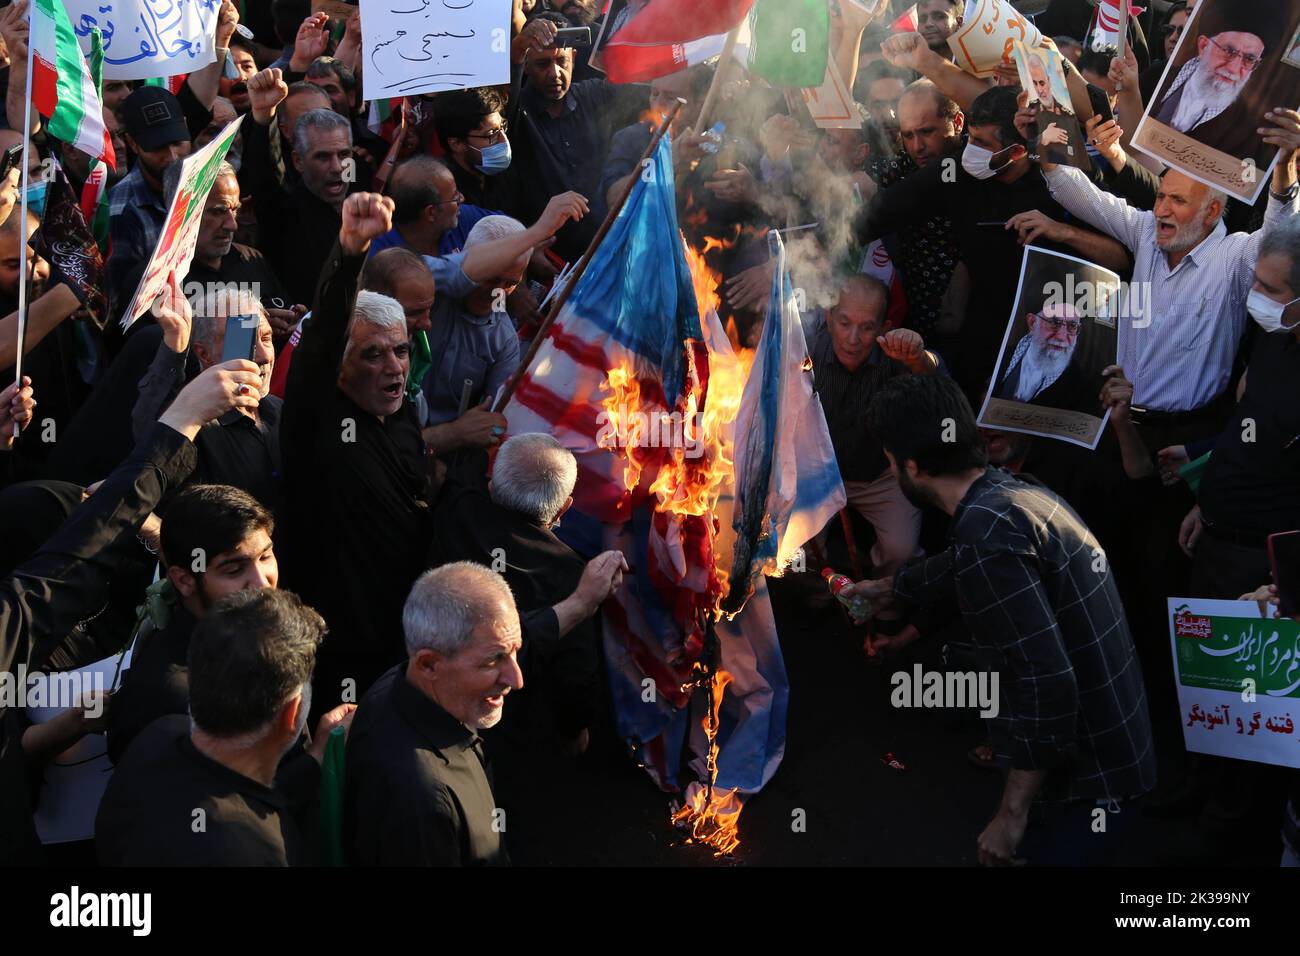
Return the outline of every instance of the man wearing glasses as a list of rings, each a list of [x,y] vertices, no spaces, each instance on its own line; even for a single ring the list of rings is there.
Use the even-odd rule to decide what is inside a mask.
[[[1017,345],[1007,369],[995,392],[995,398],[1057,408],[1078,409],[1080,396],[1089,395],[1089,384],[1082,372],[1071,363],[1078,346],[1081,322],[1072,305],[1065,303],[1049,303],[1038,312],[1029,312],[1026,317],[1028,332]]]
[[[1275,41],[1285,28],[1268,4],[1238,5],[1221,4],[1214,10],[1205,12],[1197,41],[1197,55],[1184,65],[1153,113],[1154,119],[1209,145],[1220,147],[1213,128],[1206,127],[1219,118],[1230,119],[1236,111],[1227,112],[1236,104],[1260,67],[1270,41]],[[1251,126],[1258,126],[1257,119],[1242,118]]]

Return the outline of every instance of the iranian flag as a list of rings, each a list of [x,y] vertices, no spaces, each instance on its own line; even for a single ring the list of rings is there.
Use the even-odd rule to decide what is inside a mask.
[[[47,119],[49,133],[86,153],[115,167],[115,158],[110,137],[104,125],[98,85],[76,39],[70,20],[61,0],[34,0],[31,10],[30,49],[33,56],[32,105]]]

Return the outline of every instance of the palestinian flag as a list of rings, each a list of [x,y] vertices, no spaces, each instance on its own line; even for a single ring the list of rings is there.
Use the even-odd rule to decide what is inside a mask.
[[[94,75],[80,49],[69,18],[61,0],[34,0],[31,10],[30,49],[33,56],[32,104],[47,120],[50,134],[82,151],[115,167],[115,158],[110,137],[103,122],[101,101]],[[96,47],[102,56],[102,40]]]

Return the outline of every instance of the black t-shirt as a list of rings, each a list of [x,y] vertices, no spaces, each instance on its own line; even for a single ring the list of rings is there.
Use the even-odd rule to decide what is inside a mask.
[[[1300,342],[1289,332],[1258,335],[1251,353],[1245,393],[1215,445],[1198,491],[1203,518],[1236,529],[1261,535],[1300,528]]]
[[[103,866],[288,866],[300,862],[302,849],[299,831],[289,814],[286,796],[203,755],[191,742],[188,715],[175,715],[159,719],[139,734],[116,768],[99,807],[95,827],[97,851]]]

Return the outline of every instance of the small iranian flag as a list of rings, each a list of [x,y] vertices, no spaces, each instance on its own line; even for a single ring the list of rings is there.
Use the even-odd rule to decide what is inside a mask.
[[[97,84],[90,68],[80,49],[69,18],[61,0],[35,0],[31,8],[30,45],[33,61],[32,103],[41,115],[47,118],[49,131],[55,137],[115,167],[115,158],[110,137],[103,122],[101,101]]]
[[[889,28],[889,32],[893,34],[909,32],[919,32],[918,6],[914,4],[895,21]]]

